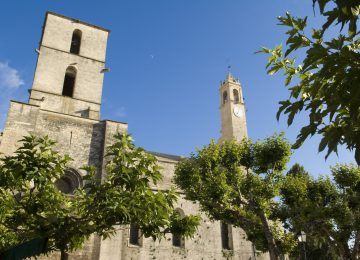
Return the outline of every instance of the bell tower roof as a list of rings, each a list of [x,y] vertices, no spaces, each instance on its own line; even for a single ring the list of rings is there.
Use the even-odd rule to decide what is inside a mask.
[[[227,83],[231,83],[241,85],[240,82],[240,80],[239,79],[234,77],[229,68],[225,79],[226,80],[221,81],[221,86],[226,84]]]
[[[228,71],[226,78],[226,81],[230,81],[229,82],[234,80],[234,78],[231,72],[232,71]]]
[[[224,85],[226,83],[235,83],[240,85],[240,83],[239,79],[235,78],[232,73],[231,70],[232,66],[230,65],[228,65],[227,70],[227,74],[225,80],[221,82],[221,85]]]

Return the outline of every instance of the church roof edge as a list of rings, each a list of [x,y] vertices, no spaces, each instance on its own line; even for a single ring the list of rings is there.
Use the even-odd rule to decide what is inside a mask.
[[[155,156],[161,157],[177,161],[180,161],[183,157],[181,156],[169,154],[156,152],[150,151],[145,151]]]
[[[108,119],[103,119],[98,121],[103,122],[107,121],[117,123],[129,125],[127,124],[129,123],[114,120]]]

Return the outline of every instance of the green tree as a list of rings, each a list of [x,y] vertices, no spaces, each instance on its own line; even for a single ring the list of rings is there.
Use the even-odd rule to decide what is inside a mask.
[[[286,175],[289,176],[308,176],[309,174],[302,165],[301,165],[297,163],[295,163],[288,171]]]
[[[247,233],[247,239],[254,243],[257,249],[264,252],[269,251],[271,259],[282,259],[285,253],[290,252],[296,243],[292,234],[284,231],[281,224],[275,216],[279,205],[277,198],[284,177],[283,173],[291,153],[289,144],[282,135],[275,135],[264,140],[253,143],[246,139],[239,143],[232,141],[217,144],[212,141],[209,145],[198,151],[190,157],[179,162],[175,172],[175,182],[184,192],[187,199],[199,202],[201,210],[207,213],[211,219],[218,220],[236,227],[240,227]]]
[[[296,234],[304,230],[307,236],[306,248],[310,259],[359,259],[360,255],[360,168],[354,165],[344,165],[340,164],[331,168],[333,181],[326,177],[322,177],[315,179],[305,172],[294,174],[294,170],[288,174],[280,192],[282,201],[279,218],[286,224],[285,228]],[[297,248],[298,252],[302,249]]]
[[[22,139],[22,145],[13,156],[0,157],[0,252],[17,244],[39,237],[48,238],[48,251],[58,250],[62,251],[62,259],[66,259],[66,252],[80,248],[86,239],[93,233],[107,239],[117,231],[115,225],[128,225],[135,222],[140,227],[144,236],[160,240],[166,233],[173,232],[189,237],[195,232],[200,220],[198,216],[187,216],[180,218],[174,208],[177,197],[175,190],[153,192],[151,187],[162,179],[159,167],[155,157],[147,153],[143,149],[135,147],[130,136],[125,133],[115,135],[116,142],[108,148],[107,155],[108,159],[105,178],[101,180],[97,177],[95,168],[90,166],[83,168],[88,172],[83,179],[85,185],[77,189],[72,196],[64,194],[57,189],[55,182],[62,177],[71,158],[67,155],[63,156],[54,150],[55,142],[46,137],[29,136]]]
[[[321,28],[308,28],[307,18],[296,18],[288,13],[283,17],[278,17],[279,24],[288,27],[285,51],[281,44],[274,49],[263,48],[260,52],[270,54],[266,68],[269,76],[282,70],[285,76],[285,85],[290,91],[290,98],[281,102],[277,115],[278,120],[282,113],[288,116],[287,124],[291,125],[296,114],[305,110],[309,115],[309,121],[301,129],[293,148],[298,148],[308,137],[319,133],[322,137],[318,150],[322,151],[327,148],[326,158],[332,152],[337,152],[338,145],[346,145],[347,149],[355,151],[355,158],[358,165],[360,165],[360,57],[359,49],[360,45],[359,33],[357,24],[360,11],[360,5],[359,0],[312,0],[314,11],[319,10],[320,16],[326,19]],[[328,30],[335,23],[340,31],[336,37],[332,37],[333,30]],[[346,35],[341,33],[344,27],[348,28]],[[305,52],[304,58],[296,61],[294,56],[302,57]]]

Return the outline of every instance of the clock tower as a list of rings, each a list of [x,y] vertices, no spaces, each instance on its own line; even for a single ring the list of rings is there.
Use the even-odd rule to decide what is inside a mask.
[[[237,141],[241,141],[245,137],[247,137],[247,131],[245,109],[245,105],[243,99],[242,89],[239,80],[234,78],[229,71],[227,76],[225,80],[220,83],[220,95],[221,127],[221,135],[220,142],[227,140],[235,139]]]

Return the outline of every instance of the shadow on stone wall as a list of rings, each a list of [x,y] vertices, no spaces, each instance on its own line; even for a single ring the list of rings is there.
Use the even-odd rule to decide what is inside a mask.
[[[97,170],[97,175],[100,179],[101,177],[102,169],[102,165],[104,153],[104,144],[105,130],[105,126],[104,122],[100,122],[93,125],[92,133],[91,138],[90,145],[90,149],[88,163],[89,166],[95,166]]]

